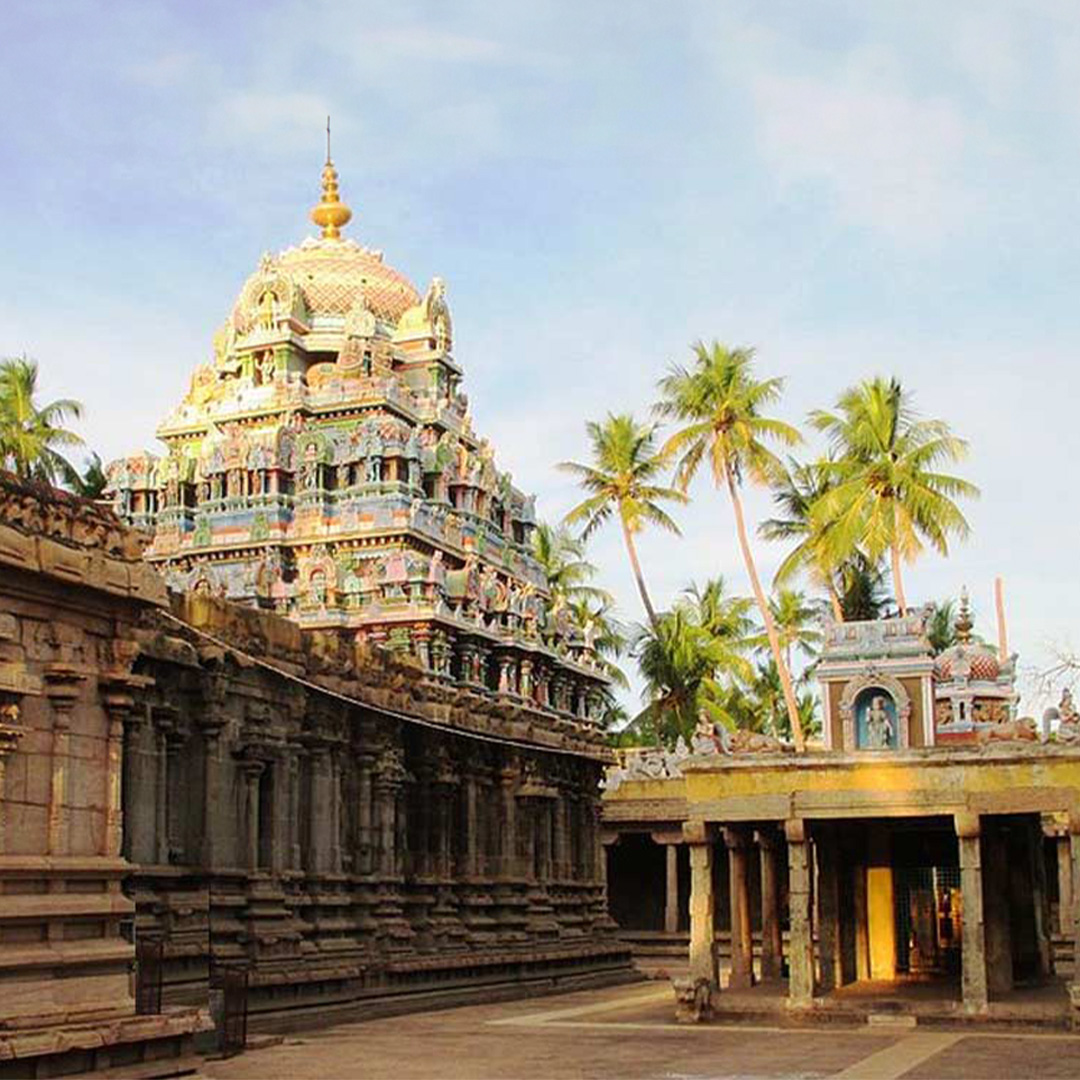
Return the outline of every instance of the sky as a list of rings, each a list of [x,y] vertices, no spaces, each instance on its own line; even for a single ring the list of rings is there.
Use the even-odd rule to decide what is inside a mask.
[[[0,116],[0,355],[27,353],[41,363],[44,396],[73,396],[87,407],[80,431],[105,460],[154,445],[154,426],[179,398],[258,257],[310,235],[329,112],[343,195],[356,214],[346,233],[375,248],[422,289],[435,274],[445,278],[475,424],[549,520],[571,507],[576,491],[555,463],[586,456],[584,422],[617,410],[647,417],[657,379],[699,339],[756,347],[759,372],[786,378],[779,415],[796,424],[862,377],[897,375],[926,416],[945,418],[971,445],[962,470],[983,492],[967,509],[973,535],[946,558],[925,556],[906,573],[908,602],[944,599],[970,588],[979,630],[993,638],[993,577],[1004,577],[1011,643],[1025,672],[1048,667],[1058,649],[1080,646],[1074,470],[1080,457],[1077,360],[1080,330],[1080,7],[1070,0],[920,2],[541,0],[529,3],[285,0],[251,3],[7,0],[1,7]],[[727,502],[702,479],[680,519],[682,539],[646,533],[640,553],[651,592],[664,607],[691,581],[722,574],[734,591],[749,591]],[[643,618],[617,530],[598,533],[590,554],[628,621]],[[770,576],[782,552],[759,541],[761,571]],[[769,515],[767,493],[748,493],[751,519]],[[1041,708],[1028,678],[1023,712]]]

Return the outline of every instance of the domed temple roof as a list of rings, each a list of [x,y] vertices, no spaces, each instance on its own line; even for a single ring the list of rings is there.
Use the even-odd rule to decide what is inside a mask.
[[[265,254],[259,266],[243,285],[232,314],[233,325],[242,326],[247,312],[259,301],[261,292],[267,289],[270,274],[278,277],[291,293],[298,289],[308,321],[315,322],[324,317],[341,318],[355,310],[366,310],[395,327],[406,310],[420,303],[420,294],[405,276],[384,262],[382,252],[365,247],[354,240],[342,238],[340,230],[352,217],[352,210],[340,200],[337,172],[328,157],[322,173],[322,198],[311,212],[311,220],[322,228],[320,237],[307,239],[298,246],[287,249],[275,257]],[[280,300],[280,290],[271,286]]]
[[[258,269],[247,279],[234,308],[235,320],[247,306],[252,292],[265,278],[270,269],[286,276],[302,295],[308,315],[315,321],[322,316],[344,317],[362,300],[362,305],[378,317],[396,326],[405,311],[419,303],[420,295],[411,282],[401,273],[385,263],[381,252],[369,249],[350,239],[310,238],[298,246],[287,249],[275,258],[266,256]]]

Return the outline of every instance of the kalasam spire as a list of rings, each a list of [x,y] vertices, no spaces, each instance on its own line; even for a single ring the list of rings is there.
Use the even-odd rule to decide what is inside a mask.
[[[342,227],[352,219],[352,211],[340,198],[338,183],[338,174],[332,162],[330,151],[330,118],[327,117],[327,155],[322,174],[322,195],[320,201],[311,211],[310,216],[312,221],[321,228],[322,239],[340,239]]]

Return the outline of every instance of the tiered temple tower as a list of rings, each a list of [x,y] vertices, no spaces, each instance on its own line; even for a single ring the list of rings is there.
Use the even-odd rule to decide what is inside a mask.
[[[530,551],[535,506],[496,465],[493,448],[473,431],[452,346],[452,323],[442,280],[435,277],[423,295],[378,252],[340,235],[353,214],[339,196],[338,175],[328,155],[322,175],[322,198],[310,214],[322,234],[259,262],[213,342],[213,360],[196,368],[186,398],[157,429],[168,450],[162,458],[144,453],[109,465],[110,495],[120,516],[153,536],[147,555],[173,587],[274,610],[309,628],[336,629],[416,658],[434,674],[581,717],[594,713],[604,684],[588,642],[564,609],[552,605],[541,569]]]

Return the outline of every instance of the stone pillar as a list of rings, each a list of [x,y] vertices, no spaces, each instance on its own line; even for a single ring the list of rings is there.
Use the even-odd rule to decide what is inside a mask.
[[[713,870],[713,843],[709,828],[706,822],[691,821],[683,824],[684,839],[689,848],[691,879],[690,902],[690,938],[689,961],[691,980],[705,979],[713,990],[719,987],[715,949]]]
[[[339,875],[342,871],[341,816],[341,762],[340,753],[335,749],[329,755],[329,840],[328,863],[330,872]]]
[[[502,818],[500,834],[500,874],[504,879],[516,877],[518,873],[517,842],[517,805],[516,792],[518,773],[516,768],[509,766],[500,771],[500,784],[502,800]]]
[[[373,872],[373,810],[372,755],[362,752],[357,759],[358,780],[357,785],[357,814],[358,850],[356,856],[357,873],[366,874]]]
[[[101,851],[106,857],[115,857],[121,854],[123,834],[122,786],[123,751],[125,722],[134,704],[130,695],[119,691],[113,691],[102,696],[108,722],[108,733],[106,747],[105,806],[105,827]]]
[[[154,730],[156,775],[155,780],[155,862],[163,865],[168,863],[168,745],[166,732],[155,724]]]
[[[855,952],[855,978],[860,981],[870,979],[870,963],[867,898],[867,867],[863,861],[854,867],[853,882],[854,932]]]
[[[401,751],[397,747],[389,746],[381,754],[376,771],[375,786],[377,827],[379,840],[379,872],[385,878],[398,877],[399,849],[398,842],[398,797],[405,774]]]
[[[166,733],[165,744],[164,798],[166,830],[165,849],[163,862],[173,862],[176,854],[182,852],[183,848],[181,827],[184,819],[182,808],[185,795],[182,780],[180,758],[184,743],[181,734],[174,730]]]
[[[665,844],[666,860],[665,919],[665,932],[669,934],[676,934],[678,930],[679,902],[678,875],[678,844],[669,842]]]
[[[243,782],[244,802],[244,838],[245,842],[244,853],[244,866],[252,871],[259,869],[259,780],[265,768],[264,762],[257,760],[245,760],[239,764]]]
[[[315,874],[324,874],[331,868],[331,858],[330,755],[326,746],[313,746],[310,753],[310,801],[308,821],[308,861],[307,872]]]
[[[762,944],[760,960],[762,980],[780,979],[782,971],[782,932],[779,909],[779,848],[778,839],[771,831],[761,830],[754,834],[760,852],[761,882],[761,924]]]
[[[1039,957],[1040,975],[1048,979],[1054,972],[1053,946],[1051,937],[1049,893],[1048,889],[1044,837],[1040,815],[1036,815],[1029,821],[1029,836],[1028,853],[1031,870],[1036,941]]]
[[[1059,902],[1058,925],[1059,933],[1066,938],[1071,938],[1075,933],[1074,920],[1073,881],[1071,855],[1071,838],[1069,833],[1057,837],[1056,843]]]
[[[982,864],[985,869],[983,895],[984,951],[987,989],[990,996],[1007,993],[1013,989],[1013,952],[1010,911],[1010,863],[1007,839],[999,825],[990,824],[982,829]],[[967,915],[967,899],[965,894],[965,923]],[[991,883],[991,888],[984,888],[987,881]]]
[[[0,712],[0,857],[5,851],[6,822],[5,817],[5,793],[4,784],[6,757],[15,751],[19,740],[26,730],[17,722],[20,716],[18,705],[6,707],[5,712]]]
[[[69,855],[69,823],[70,729],[72,713],[77,699],[74,687],[66,682],[50,683],[47,692],[53,708],[53,717],[51,747],[51,769],[48,816],[48,855]]]
[[[820,961],[820,992],[827,993],[842,985],[840,929],[840,878],[839,857],[835,828],[814,826],[814,850],[816,855],[818,880],[817,901]]]
[[[790,928],[789,951],[789,1005],[793,1007],[807,1007],[811,1005],[814,991],[812,930],[811,921],[811,871],[805,820],[791,819],[784,822],[788,853],[789,875],[789,908]]]
[[[472,771],[468,771],[463,779],[464,789],[463,809],[465,819],[463,823],[465,845],[464,864],[461,871],[466,879],[473,879],[480,875],[481,834],[480,821],[478,810],[478,780]]]
[[[221,829],[218,821],[222,787],[221,778],[222,768],[220,736],[223,724],[218,723],[204,723],[202,727],[204,751],[204,769],[202,799],[202,840],[201,861],[204,869],[212,870],[221,863],[220,839]]]
[[[1069,860],[1071,872],[1070,891],[1072,904],[1071,919],[1074,929],[1073,960],[1073,973],[1069,991],[1072,1006],[1074,1029],[1080,1022],[1080,818],[1070,814],[1069,823]]]
[[[560,789],[553,807],[554,820],[553,835],[554,848],[553,853],[553,870],[555,878],[560,881],[565,880],[572,875],[569,870],[566,793]]]
[[[435,871],[440,880],[447,881],[453,873],[452,858],[453,822],[452,807],[456,786],[453,782],[439,780],[433,786],[433,803],[436,815]]]
[[[152,729],[145,709],[134,709],[127,716],[123,762],[122,803],[126,811],[123,826],[123,854],[129,861],[138,864],[152,863],[155,859],[155,846],[154,786],[153,765],[154,761]]]
[[[523,799],[518,801],[518,833],[521,841],[519,855],[519,873],[530,882],[534,882],[536,878],[536,865],[535,850],[537,809],[534,799]]]
[[[954,823],[958,839],[963,907],[962,950],[962,997],[965,1011],[969,1013],[986,1013],[988,1005],[987,971],[984,932],[982,867],[980,837],[980,820],[977,814],[966,812],[954,815]]]
[[[731,936],[731,970],[729,985],[732,989],[750,988],[754,983],[752,938],[748,883],[747,836],[740,830],[725,828],[722,834],[728,851]]]
[[[286,757],[283,767],[283,778],[288,787],[286,803],[287,810],[285,864],[289,870],[302,870],[301,859],[300,825],[302,809],[300,763],[301,765],[300,748],[296,743],[287,743],[286,748]]]
[[[412,873],[419,878],[426,878],[431,872],[432,859],[430,855],[432,824],[435,815],[430,784],[430,774],[426,765],[418,768],[411,782],[406,782],[404,796],[415,821],[413,838],[415,842],[415,850],[410,846],[410,858]]]
[[[868,831],[867,901],[866,905],[871,979],[890,980],[896,977],[895,903],[890,836],[886,825],[871,825]]]
[[[285,864],[289,845],[288,840],[289,823],[288,818],[288,764],[281,757],[266,762],[261,783],[269,784],[269,821],[260,821],[260,829],[264,831],[268,830],[268,859],[265,868],[275,875],[280,874]]]

